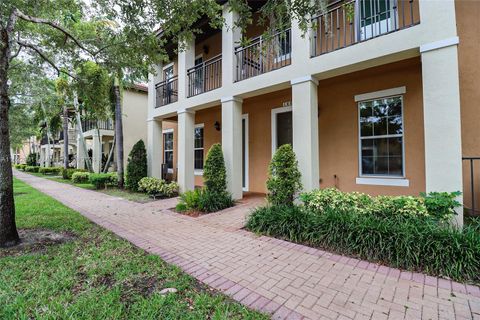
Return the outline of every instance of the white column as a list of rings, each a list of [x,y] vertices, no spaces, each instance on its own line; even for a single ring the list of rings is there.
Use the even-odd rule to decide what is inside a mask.
[[[179,47],[178,64],[178,95],[179,101],[186,99],[188,92],[188,87],[187,70],[194,66],[195,58],[195,38],[186,43],[181,47]]]
[[[81,138],[80,133],[77,134],[76,157],[77,165],[77,169],[85,169],[85,159],[86,155],[83,147]]]
[[[236,61],[234,53],[235,46],[239,45],[241,38],[241,30],[238,28],[234,28],[235,24],[238,19],[238,15],[236,12],[230,11],[230,7],[226,4],[223,9],[223,17],[225,21],[223,25],[222,32],[222,86],[224,87],[232,85],[236,78]]]
[[[92,136],[92,163],[93,171],[96,173],[100,173],[101,169],[102,148],[102,146],[101,142],[102,136],[95,132]]]
[[[311,33],[310,29],[306,34],[303,34],[298,24],[298,20],[293,20],[291,24],[291,58],[293,66],[299,65],[303,66],[310,58],[310,45],[311,47],[310,41]]]
[[[149,119],[147,122],[147,128],[148,132],[147,141],[147,158],[148,176],[157,178],[161,178],[161,166],[163,162],[163,156],[162,158],[163,148],[162,120]]]
[[[462,167],[461,126],[459,80],[457,45],[455,42],[439,48],[439,43],[426,45],[421,47],[424,115],[425,147],[425,160],[426,192],[438,191],[452,192],[463,190]],[[456,221],[459,226],[463,226],[463,208],[458,208]],[[458,201],[463,202],[463,198],[459,197]]]
[[[180,187],[180,191],[183,192],[194,189],[194,134],[195,114],[193,111],[183,110],[178,112],[178,182]]]
[[[318,100],[317,93],[318,81],[314,78],[310,76],[291,80],[292,88],[292,102],[293,124],[293,148],[297,157],[300,171],[302,176],[302,183],[305,191],[307,191],[319,188],[319,144],[318,121]]]
[[[240,199],[243,197],[242,184],[242,161],[243,157],[242,152],[242,99],[235,97],[222,98],[222,148],[224,156],[227,176],[227,189],[232,195],[233,199]]]

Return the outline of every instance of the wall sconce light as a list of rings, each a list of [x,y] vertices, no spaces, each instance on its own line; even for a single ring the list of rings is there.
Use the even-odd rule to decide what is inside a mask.
[[[204,45],[203,48],[203,52],[207,55],[209,52],[209,47],[206,45]]]
[[[217,120],[216,122],[215,120],[214,127],[217,131],[220,131],[221,130],[221,126],[219,122]]]

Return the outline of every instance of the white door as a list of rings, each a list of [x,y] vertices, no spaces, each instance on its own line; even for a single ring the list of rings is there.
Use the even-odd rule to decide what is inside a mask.
[[[394,16],[395,12],[394,8],[396,0],[360,0],[357,2],[358,8],[358,12],[360,12],[359,31],[357,35],[361,41],[376,37],[382,34],[393,31],[394,27]],[[399,21],[396,18],[395,21]]]

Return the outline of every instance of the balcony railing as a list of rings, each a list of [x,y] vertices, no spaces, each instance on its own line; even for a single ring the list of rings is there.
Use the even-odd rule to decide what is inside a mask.
[[[276,33],[266,39],[262,36],[252,39],[247,46],[240,46],[235,48],[236,66],[236,81],[239,81],[272,71],[291,64],[291,30],[287,29]]]
[[[178,101],[178,75],[171,78],[163,81],[156,84],[156,108],[173,103]]]
[[[196,96],[196,95],[216,89],[222,86],[222,56],[218,55],[187,70],[188,82],[188,97]]]
[[[312,57],[327,53],[359,43],[380,36],[416,25],[420,22],[418,1],[410,0],[352,0],[348,1],[335,1],[329,5],[326,12],[312,19],[313,33],[311,48],[311,55]]]
[[[83,132],[86,132],[92,130],[96,130],[97,128],[100,130],[113,130],[113,121],[109,119],[110,120],[82,120],[82,126]]]

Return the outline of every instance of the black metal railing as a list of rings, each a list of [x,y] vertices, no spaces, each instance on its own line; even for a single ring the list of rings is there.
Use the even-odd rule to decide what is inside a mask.
[[[173,103],[178,101],[178,75],[171,78],[160,82],[156,84],[156,108]]]
[[[419,24],[420,22],[418,1],[412,0],[348,0],[350,1],[339,0],[329,4],[326,12],[312,19],[313,33],[311,48],[311,57],[317,56],[350,46],[360,42],[403,29]]]
[[[97,128],[100,130],[113,130],[113,121],[110,119],[106,120],[82,120],[82,128],[83,132],[86,132],[92,130],[96,130]]]
[[[260,36],[250,40],[249,44],[245,46],[239,46],[235,48],[236,68],[236,81],[239,81],[272,71],[291,64],[291,28],[283,31],[280,31],[266,38]]]
[[[470,215],[480,215],[480,211],[478,207],[476,185],[478,186],[480,182],[480,176],[475,172],[476,164],[480,164],[480,157],[463,157],[464,179],[464,211]]]
[[[216,89],[222,86],[222,55],[220,54],[187,70],[188,84],[188,97],[190,97],[206,92]]]

